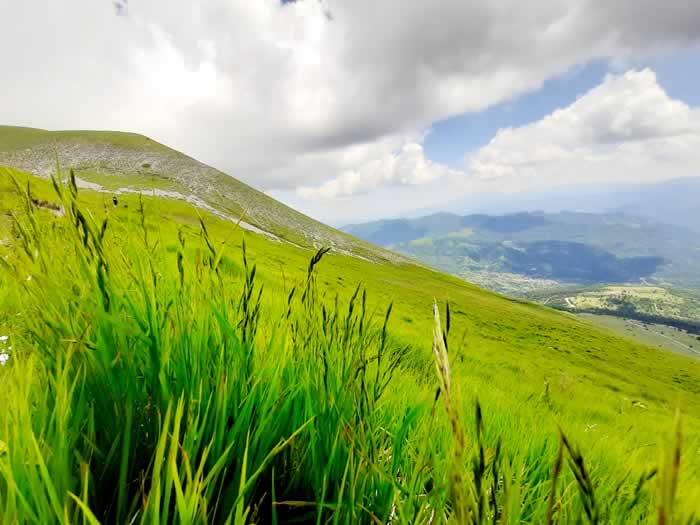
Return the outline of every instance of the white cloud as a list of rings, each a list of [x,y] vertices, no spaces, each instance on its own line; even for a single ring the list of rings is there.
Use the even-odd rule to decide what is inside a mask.
[[[50,128],[119,129],[146,133],[264,190],[304,188],[308,196],[352,194],[388,184],[415,184],[441,177],[447,169],[427,161],[420,149],[420,136],[436,120],[469,111],[477,111],[541,86],[543,81],[573,66],[597,58],[621,60],[696,41],[700,38],[700,11],[692,2],[670,1],[661,6],[654,0],[621,0],[617,2],[541,0],[536,6],[516,0],[497,2],[369,0],[303,0],[283,6],[278,0],[153,0],[115,4],[110,0],[4,2],[0,10],[0,19],[7,21],[0,35],[0,122]],[[606,135],[594,139],[615,143],[623,133],[646,134],[657,131],[658,115],[650,114],[630,126],[622,114],[606,128],[591,121],[588,127]],[[555,142],[537,147],[539,156],[571,155],[571,149]],[[492,161],[483,153],[481,174],[512,168],[514,162]],[[684,147],[674,123],[675,142],[661,157]],[[632,110],[636,115],[649,101],[641,98]],[[677,112],[672,103],[664,111]]]
[[[438,203],[459,211],[477,209],[491,201],[503,204],[506,197],[512,202],[510,209],[516,209],[522,192],[597,186],[602,187],[617,183],[634,182],[649,182],[695,175],[700,164],[700,111],[670,97],[658,84],[653,71],[643,70],[608,76],[596,87],[571,104],[529,125],[499,130],[490,142],[469,156],[464,170],[453,170],[425,159],[418,138],[401,149],[386,143],[384,152],[378,155],[371,147],[363,158],[355,157],[347,164],[358,167],[315,187],[301,189],[296,197],[276,192],[275,196],[320,218],[341,223],[353,222],[360,209],[365,220],[416,212],[427,207],[435,211]]]
[[[648,69],[641,71],[632,71],[619,75],[608,75],[602,83],[565,108],[556,111],[537,122],[518,128],[501,129],[491,141],[468,159],[469,175],[482,179],[493,180],[494,184],[517,189],[594,182],[637,182],[661,180],[696,174],[695,167],[700,165],[700,111],[670,97],[658,84],[654,73]]]
[[[343,172],[337,177],[325,182],[317,187],[302,186],[297,190],[300,196],[307,199],[321,198],[330,199],[368,193],[381,186],[399,186],[422,185],[432,182],[441,177],[457,172],[437,163],[432,162],[425,157],[422,145],[415,142],[405,143],[397,152],[390,152],[380,157],[368,161],[354,168]]]

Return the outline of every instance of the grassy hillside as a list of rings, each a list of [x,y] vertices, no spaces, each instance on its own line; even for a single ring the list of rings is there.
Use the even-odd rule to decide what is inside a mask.
[[[609,286],[576,294],[570,300],[574,308],[581,309],[589,309],[632,310],[649,315],[657,315],[661,317],[670,317],[689,320],[700,319],[700,302],[690,295],[661,288],[648,286]]]
[[[632,319],[610,315],[590,314],[578,314],[596,324],[604,326],[649,345],[684,354],[693,357],[700,357],[700,336],[668,325],[643,322]]]
[[[308,521],[430,523],[449,521],[514,523],[575,522],[656,522],[660,514],[686,520],[700,513],[700,361],[642,345],[564,313],[490,293],[453,277],[391,257],[319,225],[317,243],[349,243],[318,258],[312,242],[286,242],[285,228],[267,224],[269,236],[239,226],[212,204],[213,211],[161,194],[120,193],[116,207],[109,192],[58,185],[59,197],[49,181],[6,169],[0,173],[0,330],[6,363],[1,367],[0,458],[0,521],[4,523],[224,523]],[[450,353],[445,353],[431,308],[437,300]],[[229,207],[242,206],[223,186],[213,189]],[[285,209],[276,203],[258,215],[271,217]],[[681,437],[676,438],[676,411],[680,411]],[[680,469],[672,459],[677,446],[680,451]],[[559,428],[568,436],[563,450]]]
[[[377,248],[307,217],[231,177],[192,158],[139,134],[102,131],[49,131],[37,129],[0,126],[0,164],[47,178],[55,170],[57,161],[64,167],[74,169],[79,186],[105,191],[114,194],[148,190],[153,194],[184,200],[215,213],[219,217],[232,220],[273,237],[304,246],[330,245],[337,250],[376,260],[388,259],[399,260],[399,256]]]
[[[538,291],[530,294],[529,298],[555,308],[576,312],[601,313],[634,319],[645,322],[667,324],[700,335],[700,297],[697,291],[661,288],[652,286],[598,286],[587,287],[562,288],[545,292]]]

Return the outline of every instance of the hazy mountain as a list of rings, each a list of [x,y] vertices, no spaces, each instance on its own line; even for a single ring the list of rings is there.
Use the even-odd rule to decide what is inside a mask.
[[[410,217],[418,217],[433,214],[439,211],[460,214],[471,213],[508,214],[525,211],[529,212],[540,211],[555,213],[568,210],[593,213],[606,213],[623,212],[669,224],[681,226],[700,232],[700,177],[686,177],[657,183],[646,184],[581,185],[544,191],[532,191],[520,193],[504,194],[496,193],[488,194],[468,195],[441,205],[418,210]]]
[[[624,213],[537,212],[501,215],[474,214],[465,216],[443,213],[415,219],[393,220],[346,226],[343,230],[359,237],[411,256],[445,270],[469,278],[474,271],[502,272],[549,280],[584,283],[635,282],[644,279],[681,286],[700,286],[700,236],[690,229]]]
[[[700,233],[700,177],[696,177],[675,180],[639,188],[625,193],[621,199],[621,204],[615,209],[634,215],[649,217],[666,223],[684,226]]]

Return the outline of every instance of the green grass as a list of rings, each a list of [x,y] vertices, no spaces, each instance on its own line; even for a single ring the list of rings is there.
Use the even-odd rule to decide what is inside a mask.
[[[66,168],[74,169],[79,178],[100,184],[110,191],[125,188],[145,190],[164,189],[196,197],[219,212],[237,220],[243,217],[246,222],[300,246],[313,247],[322,243],[332,245],[336,251],[356,254],[375,261],[388,260],[397,261],[400,257],[333,229],[306,216],[226,174],[142,135],[110,131],[92,131],[88,130],[56,131],[6,126],[0,126],[0,164],[33,174],[47,177],[55,171],[57,161]]]
[[[700,336],[666,325],[661,324],[645,323],[640,321],[607,315],[589,314],[577,314],[596,324],[607,327],[619,333],[636,339],[644,344],[694,357],[700,357]]]
[[[131,133],[108,131],[80,130],[52,131],[34,128],[7,126],[0,125],[0,151],[13,151],[53,142],[57,143],[66,142],[115,146],[126,149],[136,149],[154,152],[173,152],[175,151],[142,135]]]
[[[565,287],[556,288],[546,291],[535,291],[525,295],[530,299],[538,301],[551,307],[578,313],[607,314],[653,324],[666,324],[700,336],[700,299],[696,291],[648,286],[614,285],[616,286]]]
[[[296,520],[324,523],[473,521],[485,523],[560,522],[657,522],[662,511],[667,523],[697,520],[700,497],[700,362],[627,340],[568,315],[484,291],[458,279],[412,264],[377,263],[331,251],[319,258],[316,251],[254,235],[181,201],[124,194],[115,208],[110,195],[58,186],[60,198],[49,182],[5,169],[0,174],[0,333],[8,336],[10,360],[0,370],[0,523],[288,523]],[[64,216],[27,204],[28,182],[32,198],[62,205]],[[431,309],[435,299],[440,305],[448,352]],[[677,410],[680,414],[681,440],[675,436]],[[447,326],[444,304],[451,305]],[[681,466],[673,459],[678,445]],[[559,428],[568,436],[563,447]]]

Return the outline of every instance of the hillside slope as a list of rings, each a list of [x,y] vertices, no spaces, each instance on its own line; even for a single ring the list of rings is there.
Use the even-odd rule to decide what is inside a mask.
[[[47,177],[56,170],[57,160],[64,169],[73,168],[81,186],[116,193],[131,191],[149,191],[166,197],[182,199],[243,225],[277,238],[304,246],[329,245],[339,251],[376,260],[403,260],[399,255],[377,248],[314,220],[292,209],[230,176],[140,134],[104,131],[48,131],[39,129],[0,126],[0,164],[43,177]]]
[[[450,422],[434,407],[437,383],[433,349],[433,301],[451,304],[450,366],[455,406],[470,430],[475,427],[474,399],[478,399],[485,414],[488,464],[501,445],[515,497],[507,504],[517,522],[544,522],[550,478],[558,448],[560,426],[584,453],[600,501],[611,502],[604,512],[622,522],[621,509],[631,501],[636,481],[658,465],[661,429],[672,431],[676,408],[683,414],[683,468],[679,476],[678,509],[690,516],[700,498],[700,361],[633,342],[562,312],[488,292],[459,279],[407,261],[316,223],[235,181],[208,168],[139,136],[80,132],[57,141],[84,181],[98,182],[101,188],[150,187],[138,168],[156,171],[152,179],[177,182],[177,193],[191,190],[215,210],[197,207],[197,201],[148,190],[143,197],[124,191],[114,206],[109,193],[88,188],[78,191],[75,207],[104,227],[92,230],[101,247],[92,249],[70,203],[59,199],[48,181],[14,170],[0,170],[0,259],[0,334],[10,336],[16,361],[33,352],[46,353],[46,368],[62,363],[64,353],[109,376],[117,368],[137,385],[148,375],[150,388],[169,390],[170,381],[188,385],[182,392],[195,397],[204,382],[214,398],[242,370],[259,366],[262,375],[242,378],[231,404],[249,409],[250,426],[225,415],[211,424],[216,431],[235,433],[236,458],[248,456],[247,428],[252,435],[251,458],[264,474],[258,487],[245,500],[246,508],[256,508],[276,492],[302,510],[311,497],[315,509],[369,509],[387,521],[394,507],[406,523],[414,506],[427,523],[431,508],[450,509],[446,473],[453,461]],[[380,365],[373,356],[379,335],[350,340],[369,326],[380,329],[392,303],[388,332],[392,349],[404,356],[385,392],[359,422],[353,410],[369,410],[354,397],[356,378]],[[0,430],[28,424],[42,437],[49,417],[32,419],[23,414],[45,403],[40,396],[50,390],[27,364],[23,381],[0,392],[0,401],[13,408],[0,414]],[[52,139],[36,139],[43,131],[5,131],[0,161],[48,174],[52,162],[40,160]],[[299,299],[308,280],[313,245],[326,243],[337,248],[316,265],[318,308],[307,314]],[[175,350],[192,362],[170,363],[158,373],[133,376],[122,360],[158,354],[166,362]],[[152,458],[163,456],[155,446],[142,464],[126,464],[127,500],[146,507],[149,500],[137,485]],[[583,512],[571,474],[562,478],[561,522],[572,522]],[[143,390],[138,414],[156,427],[167,408],[167,396],[154,414],[152,390]],[[266,455],[298,429],[304,437],[269,470]],[[266,229],[268,236],[239,226],[223,211],[251,204],[250,224]],[[23,426],[9,442],[15,469],[31,471],[18,443],[32,434]],[[254,363],[237,361],[253,348],[246,336],[251,315],[259,328]],[[655,508],[651,492],[642,493],[638,520],[651,520]],[[116,422],[129,421],[120,405],[107,396],[104,405]],[[234,462],[226,486],[238,487],[247,470]],[[80,476],[72,472],[56,477],[78,494]],[[44,443],[47,458],[80,464],[73,454],[56,454]],[[286,217],[314,232],[289,232]],[[341,522],[369,521],[366,514],[348,514]],[[480,431],[467,433],[470,447],[480,444]],[[24,497],[45,493],[26,482]],[[259,297],[260,308],[246,314],[250,298]],[[346,456],[334,464],[322,452],[334,455],[338,449]],[[298,323],[295,315],[313,315],[313,322]],[[85,388],[101,392],[99,380]],[[122,429],[106,415],[101,422]],[[5,385],[14,385],[10,375],[1,375]],[[350,362],[347,375],[334,376]],[[96,252],[108,262],[92,262]],[[111,396],[121,396],[118,381]],[[129,445],[115,441],[113,451]],[[243,338],[241,349],[230,342]],[[111,272],[105,286],[104,266]]]

